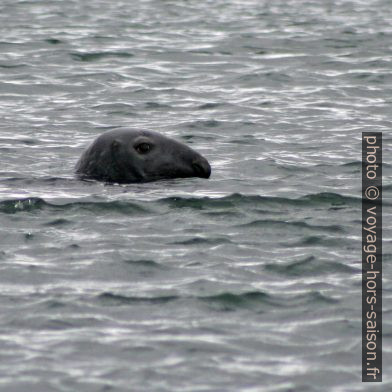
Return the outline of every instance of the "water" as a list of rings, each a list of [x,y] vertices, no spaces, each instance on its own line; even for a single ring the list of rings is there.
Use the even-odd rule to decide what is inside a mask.
[[[0,391],[277,391],[390,391],[392,386],[391,227],[391,169],[392,9],[388,1],[239,1],[148,0],[136,2],[100,0],[38,1],[0,1],[0,163],[0,331]],[[183,179],[122,186],[75,180],[72,169],[84,148],[102,131],[120,126],[151,129],[185,142],[208,158],[212,166],[211,179]],[[384,143],[384,383],[370,386],[361,383],[361,205],[361,131],[383,131]]]

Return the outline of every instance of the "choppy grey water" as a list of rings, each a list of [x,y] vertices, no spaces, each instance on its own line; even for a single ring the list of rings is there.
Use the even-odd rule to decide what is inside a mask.
[[[0,390],[5,391],[356,391],[390,391],[392,387],[392,310],[390,201],[392,70],[392,9],[390,1],[260,1],[256,0],[34,1],[1,0],[0,7],[0,311]],[[152,129],[189,144],[210,160],[213,172],[211,179],[184,179],[125,186],[79,181],[73,177],[73,167],[84,148],[101,132],[119,126]],[[376,385],[361,384],[361,199],[361,131],[384,131],[384,383]]]

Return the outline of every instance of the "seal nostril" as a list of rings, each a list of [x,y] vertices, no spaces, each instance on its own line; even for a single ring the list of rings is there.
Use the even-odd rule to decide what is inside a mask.
[[[209,178],[211,173],[211,168],[207,160],[203,158],[199,159],[197,159],[192,162],[192,166],[194,170],[196,176],[203,178]]]

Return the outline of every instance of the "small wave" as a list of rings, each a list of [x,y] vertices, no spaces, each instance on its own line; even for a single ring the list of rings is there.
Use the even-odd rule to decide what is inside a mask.
[[[316,246],[327,247],[331,248],[332,247],[336,247],[334,248],[340,247],[345,243],[350,243],[348,239],[340,237],[335,238],[320,236],[310,235],[312,236],[307,236],[298,241],[291,243],[284,242],[280,245],[287,247],[312,247]]]
[[[5,213],[11,214],[23,211],[28,211],[29,212],[43,208],[47,203],[43,199],[37,198],[28,198],[24,199],[21,199],[1,201],[0,204],[0,212]]]
[[[302,197],[296,200],[303,202],[309,202],[315,205],[325,204],[329,204],[333,206],[350,205],[355,205],[360,203],[361,199],[356,197],[340,195],[340,194],[326,192],[322,193],[307,195]]]
[[[351,167],[359,169],[361,169],[362,165],[362,162],[360,161],[354,161],[350,162],[340,165],[342,167]]]
[[[0,179],[0,182],[5,183],[14,184],[18,182],[22,182],[19,186],[23,188],[26,184],[33,184],[53,185],[53,186],[57,185],[61,185],[68,186],[66,185],[75,180],[71,177],[72,178],[60,177],[49,177],[51,176],[45,177],[18,177],[18,173],[12,172],[8,173],[1,173],[4,177]]]
[[[262,291],[250,291],[242,293],[222,292],[222,293],[204,296],[190,295],[166,295],[153,297],[126,295],[110,292],[103,292],[93,298],[101,305],[108,306],[151,305],[160,305],[174,302],[179,300],[190,301],[196,301],[200,303],[205,304],[213,310],[220,311],[225,311],[248,310],[259,312],[272,308],[285,308],[300,307],[310,305],[321,305],[336,304],[338,300],[324,295],[317,291],[312,291],[295,295],[272,295]]]
[[[34,197],[29,198],[0,201],[0,212],[11,214],[22,212],[31,212],[43,209],[67,210],[74,209],[81,209],[92,212],[105,211],[110,211],[125,214],[142,213],[140,212],[146,213],[150,211],[135,203],[121,201],[99,202],[75,202],[58,205],[50,203],[40,198]]]
[[[149,297],[145,297],[127,296],[108,292],[100,294],[96,298],[100,304],[112,306],[114,305],[117,306],[133,304],[163,304],[174,301],[181,297],[175,296]]]
[[[214,109],[223,105],[222,103],[206,103],[201,105],[200,105],[196,108],[200,110],[205,110]]]
[[[199,300],[206,303],[212,307],[217,310],[226,311],[232,311],[238,309],[253,309],[261,307],[259,306],[271,305],[271,297],[267,293],[259,291],[255,291],[253,292],[248,292],[240,294],[236,294],[227,292],[216,295],[209,296],[205,297],[199,297]]]
[[[209,238],[197,237],[193,237],[193,238],[181,241],[172,242],[172,244],[177,245],[197,245],[201,244],[212,245],[217,245],[231,243],[233,242],[226,238]]]
[[[46,226],[62,226],[67,225],[72,223],[72,222],[66,219],[61,218],[50,221],[44,224]]]
[[[220,208],[232,208],[238,206],[243,206],[247,205],[256,206],[264,206],[268,204],[279,206],[285,205],[292,206],[312,207],[319,206],[338,206],[342,207],[347,206],[356,206],[362,202],[360,198],[332,193],[321,193],[308,195],[295,199],[279,197],[252,195],[246,195],[235,193],[230,195],[219,198],[212,198],[208,197],[200,198],[169,197],[160,199],[159,202],[166,204],[174,208],[182,208],[203,209],[211,207]]]
[[[63,43],[63,41],[55,38],[47,38],[49,39],[44,39],[44,42],[54,45],[56,45],[62,43]]]
[[[260,291],[253,291],[240,294],[228,293],[228,292],[206,297],[198,297],[199,300],[207,304],[216,310],[223,311],[232,311],[242,309],[246,309],[260,312],[267,308],[276,307],[284,307],[302,306],[310,304],[335,304],[338,300],[326,296],[317,291],[313,291],[302,294],[291,296],[290,297],[273,295]]]
[[[87,53],[77,52],[70,53],[71,57],[75,60],[84,62],[88,62],[97,61],[105,58],[112,57],[118,57],[127,58],[135,56],[131,53],[127,52],[121,52],[109,51],[107,52],[91,52]]]
[[[311,225],[305,222],[299,221],[279,221],[267,219],[265,220],[257,220],[243,224],[237,226],[240,227],[283,227],[283,228],[291,226],[295,228],[308,229],[312,231],[317,230],[329,232],[343,232],[344,230],[342,226],[338,225]]]
[[[334,208],[342,208],[350,206],[357,206],[362,200],[358,198],[331,193],[324,193],[309,195],[294,199],[278,197],[251,195],[245,195],[236,193],[219,198],[205,197],[197,198],[193,197],[189,198],[180,196],[170,197],[149,201],[141,201],[137,202],[131,201],[79,201],[62,204],[53,204],[38,197],[33,197],[0,201],[0,212],[7,213],[15,213],[23,211],[32,211],[47,208],[52,208],[58,210],[65,210],[79,208],[88,211],[111,211],[126,214],[151,212],[151,208],[146,204],[151,205],[155,203],[166,205],[170,208],[188,208],[198,210],[219,209],[225,210],[240,207],[252,207],[275,208],[279,209],[285,206],[296,206],[306,208],[312,208],[316,206],[322,206]],[[303,222],[283,222],[279,223],[312,228],[317,228],[321,230],[335,230],[342,231],[341,227],[337,225],[331,226],[311,226]],[[256,221],[248,223],[252,225],[280,224],[271,220],[266,222]],[[50,183],[60,180],[55,178],[49,178],[43,180]]]
[[[168,269],[169,267],[162,264],[158,263],[153,260],[144,259],[140,260],[132,260],[128,259],[122,261],[126,264],[132,265],[130,266],[134,267],[138,267],[152,269],[160,269],[160,270],[164,269]]]
[[[310,256],[303,259],[287,263],[272,263],[266,264],[264,268],[266,271],[289,276],[308,276],[323,275],[327,273],[352,273],[356,271],[355,269],[345,264],[333,261],[320,260],[313,256]]]
[[[322,294],[318,291],[312,291],[307,293],[298,295],[297,296],[293,296],[287,299],[286,306],[290,307],[294,306],[298,306],[310,304],[313,306],[318,304],[321,305],[325,304],[326,305],[339,303],[340,301],[338,299],[327,296]]]
[[[28,65],[26,64],[6,64],[2,63],[4,64],[0,64],[0,68],[7,69],[11,69],[25,67]]]
[[[145,103],[144,106],[147,109],[168,109],[172,108],[172,106],[165,104],[160,103],[158,102],[154,102],[150,101]]]

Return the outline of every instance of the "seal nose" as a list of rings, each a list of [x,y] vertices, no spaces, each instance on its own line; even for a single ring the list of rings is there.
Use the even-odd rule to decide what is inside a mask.
[[[211,173],[211,167],[209,163],[204,157],[200,156],[199,156],[192,161],[192,166],[197,177],[205,178],[209,178]]]

